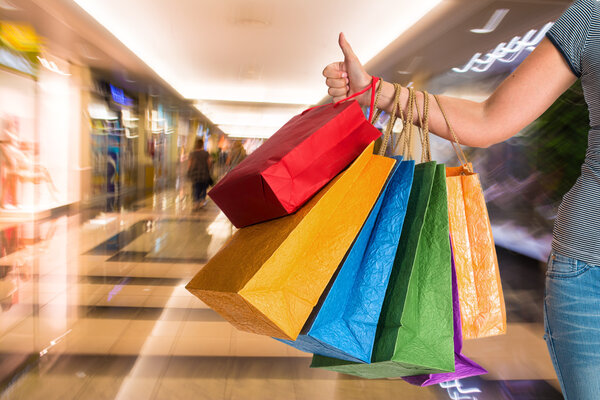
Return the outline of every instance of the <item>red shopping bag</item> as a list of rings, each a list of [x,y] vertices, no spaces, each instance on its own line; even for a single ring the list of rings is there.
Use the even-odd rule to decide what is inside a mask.
[[[232,170],[210,191],[209,195],[235,226],[239,228],[283,216],[295,212],[317,192],[351,163],[374,140],[380,136],[380,132],[367,121],[357,100],[346,101],[371,89],[371,111],[373,108],[375,88],[378,79],[374,78],[371,85],[361,92],[339,102],[309,109],[294,117],[253,153]]]

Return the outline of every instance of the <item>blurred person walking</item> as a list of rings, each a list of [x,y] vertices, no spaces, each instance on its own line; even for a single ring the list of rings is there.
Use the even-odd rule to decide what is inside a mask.
[[[451,120],[462,144],[475,147],[487,147],[510,138],[536,119],[565,91],[580,78],[590,115],[590,127],[587,152],[578,180],[562,200],[554,226],[552,248],[548,261],[544,307],[545,338],[565,399],[570,400],[600,400],[600,276],[600,3],[596,0],[576,0],[548,31],[547,36],[513,73],[483,103],[445,96],[439,96],[440,103]],[[339,42],[345,60],[330,64],[322,71],[334,101],[340,100],[370,85],[372,78],[363,67],[344,36],[340,33]],[[435,134],[448,140],[453,140],[439,105],[430,100],[429,130]],[[394,84],[382,81],[379,108],[391,112],[394,94]],[[405,113],[409,96],[409,89],[401,88],[400,105]],[[358,96],[359,104],[368,105],[371,92]],[[425,94],[417,92],[417,107],[423,108]]]
[[[193,211],[196,211],[206,204],[206,192],[209,186],[213,184],[213,181],[211,175],[212,160],[209,154],[204,148],[204,140],[199,138],[195,141],[194,149],[189,156],[189,164],[187,174],[192,183],[193,199]]]
[[[228,170],[230,170],[240,163],[247,155],[241,141],[235,141],[232,146],[229,152],[226,163]]]

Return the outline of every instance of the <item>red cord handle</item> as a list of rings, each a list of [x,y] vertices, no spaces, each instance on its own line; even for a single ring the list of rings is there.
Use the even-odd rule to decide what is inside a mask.
[[[371,99],[369,111],[369,121],[371,121],[373,116],[375,99],[375,95],[377,83],[380,78],[378,77],[372,77],[371,84],[360,91],[353,94],[332,104],[335,107],[341,103],[354,98],[365,93],[371,88]],[[312,107],[302,112],[302,115],[316,108],[317,108],[329,105],[328,103],[324,105]]]

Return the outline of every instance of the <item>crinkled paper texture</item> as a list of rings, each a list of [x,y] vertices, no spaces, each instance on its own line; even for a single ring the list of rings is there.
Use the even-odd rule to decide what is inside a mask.
[[[461,312],[463,339],[470,339],[506,333],[506,312],[494,242],[488,213],[478,175],[467,171],[462,167],[447,168],[449,222],[456,267]]]
[[[459,298],[457,286],[457,280],[454,262],[452,257],[452,287],[453,309],[454,342],[455,360],[455,372],[434,374],[411,376],[402,378],[406,381],[414,385],[423,386],[427,386],[449,381],[486,374],[487,372],[485,369],[462,354],[462,347],[463,343],[462,338],[461,322]]]
[[[295,214],[268,222],[240,229],[196,275],[185,287],[240,330],[286,339],[296,338],[320,297],[371,211],[395,164],[395,160],[371,154],[374,148],[372,143],[354,163]]]
[[[292,118],[259,148],[247,157],[214,186],[208,194],[235,226],[239,228],[262,222],[295,212],[315,194],[357,158],[366,147],[380,136],[380,132],[367,121],[359,105],[354,99],[338,105],[329,104],[314,108]]]
[[[396,157],[398,164],[390,180],[341,267],[339,272],[322,305],[313,311],[316,317],[310,318],[301,335],[294,341],[283,341],[300,350],[325,356],[360,362],[370,362],[379,316],[396,253],[406,212],[414,170],[414,161],[401,161],[401,157]]]
[[[444,165],[431,162],[416,166],[406,215],[402,232],[379,321],[371,364],[363,364],[315,355],[311,367],[323,368],[366,378],[386,378],[454,371],[453,315],[452,304],[451,261],[449,237],[447,200]]]

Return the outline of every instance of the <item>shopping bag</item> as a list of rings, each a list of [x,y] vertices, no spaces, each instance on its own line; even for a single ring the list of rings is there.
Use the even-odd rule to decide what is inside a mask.
[[[506,313],[496,253],[489,218],[478,175],[465,166],[447,169],[448,198],[450,229],[453,240],[462,318],[463,338],[470,339],[506,333]]]
[[[412,376],[404,377],[404,380],[414,385],[423,386],[427,386],[464,378],[486,374],[487,372],[485,369],[462,354],[462,347],[463,343],[462,336],[459,295],[458,295],[456,271],[455,270],[454,258],[452,256],[452,289],[453,311],[455,372]]]
[[[456,135],[444,112],[448,125],[454,137],[456,153],[462,166],[453,168],[447,168],[449,222],[455,261],[461,310],[463,338],[470,339],[506,333],[507,324],[505,306],[496,253],[490,221],[478,174],[474,172],[461,149]]]
[[[315,355],[311,366],[368,378],[396,377],[454,371],[453,317],[452,304],[451,260],[448,225],[448,215],[444,164],[428,162],[416,166],[404,224],[378,325],[373,352],[370,365]]]
[[[398,163],[389,183],[344,261],[330,289],[324,293],[324,301],[313,312],[301,334],[295,341],[283,341],[301,351],[357,362],[370,362],[378,320],[396,253],[406,211],[414,170],[414,161],[401,161],[403,157],[395,157]]]
[[[351,166],[322,190],[295,214],[267,222],[240,229],[185,287],[240,330],[286,339],[296,338],[344,256],[354,240],[375,204],[395,164],[395,160],[371,154],[374,148],[372,143]]]
[[[286,215],[297,211],[302,205],[353,161],[369,144],[380,136],[379,131],[366,120],[360,105],[354,100],[312,108],[294,117],[254,152],[248,156],[211,189],[208,194],[235,226],[239,228]],[[365,89],[373,89],[377,81],[376,77],[371,85]]]

